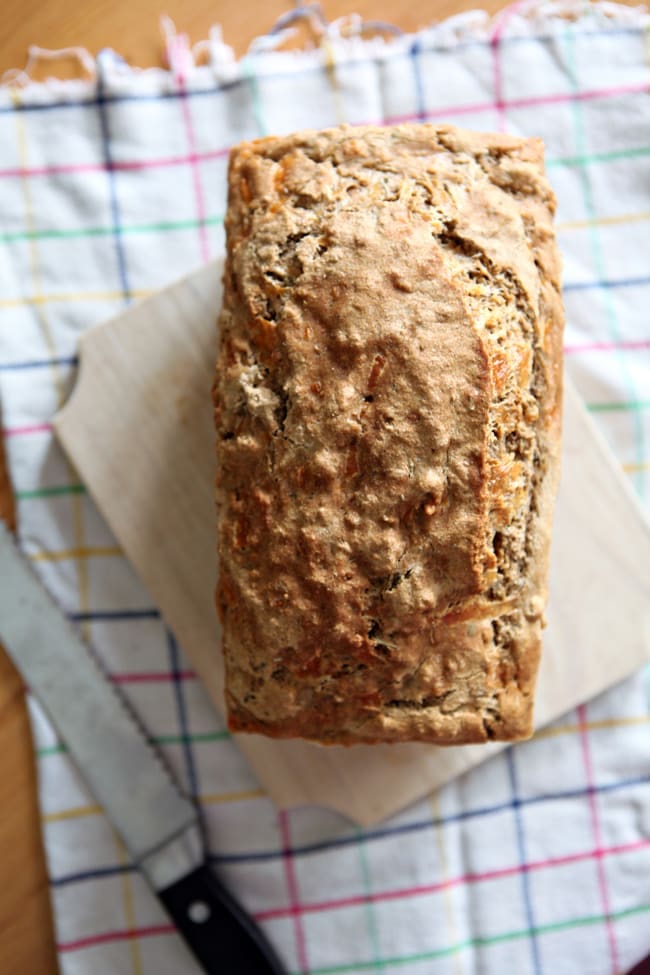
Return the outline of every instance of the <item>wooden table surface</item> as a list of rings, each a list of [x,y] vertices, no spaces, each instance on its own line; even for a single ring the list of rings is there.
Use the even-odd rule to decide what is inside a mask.
[[[289,0],[247,0],[237,3],[209,0],[86,0],[82,4],[66,0],[9,0],[3,7],[3,22],[0,37],[0,75],[9,68],[24,67],[29,44],[58,48],[80,45],[95,53],[103,47],[113,47],[135,65],[147,66],[161,63],[162,49],[158,24],[160,12],[166,12],[193,42],[206,37],[211,23],[221,23],[225,40],[241,55],[254,35],[263,32],[291,6]],[[35,773],[23,689],[15,670],[0,647],[0,923],[0,974],[5,975],[53,975],[57,971],[53,933],[35,793]],[[457,12],[481,6],[493,13],[503,5],[501,0],[420,0],[419,4],[405,0],[321,0],[324,11],[329,20],[354,11],[369,19],[389,21],[408,31]],[[0,516],[12,521],[11,493],[0,456]],[[70,76],[75,66],[69,63],[55,72],[60,77]],[[39,68],[32,74],[42,78],[46,72]]]

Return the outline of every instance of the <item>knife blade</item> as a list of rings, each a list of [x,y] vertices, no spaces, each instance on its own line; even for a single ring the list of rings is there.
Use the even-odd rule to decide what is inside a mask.
[[[44,588],[7,528],[0,520],[0,639],[27,683],[46,710],[89,787],[206,973],[213,975],[254,972],[258,975],[286,975],[286,971],[268,940],[207,864],[197,808],[182,794],[117,688],[110,682],[91,651]]]

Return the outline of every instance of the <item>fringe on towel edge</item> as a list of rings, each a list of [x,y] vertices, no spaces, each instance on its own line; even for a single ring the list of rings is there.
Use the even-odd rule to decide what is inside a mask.
[[[544,0],[517,0],[493,16],[480,9],[460,13],[420,29],[415,33],[406,33],[392,23],[364,19],[359,14],[350,14],[329,22],[318,2],[300,4],[280,17],[268,31],[252,40],[245,55],[238,59],[233,50],[223,39],[221,26],[214,24],[206,38],[191,45],[187,34],[178,31],[170,17],[159,18],[167,67],[141,68],[128,64],[122,56],[108,47],[94,56],[85,48],[77,46],[52,51],[35,45],[29,47],[25,68],[7,70],[0,78],[0,90],[22,89],[21,94],[42,92],[63,97],[74,97],[94,91],[100,72],[104,81],[118,84],[139,77],[157,86],[177,83],[190,84],[216,80],[221,84],[234,83],[247,73],[247,62],[255,58],[256,71],[301,71],[307,64],[352,60],[362,55],[380,59],[410,48],[416,42],[423,47],[447,50],[472,42],[498,42],[505,38],[550,35],[566,30],[568,24],[579,25],[582,32],[626,28],[642,30],[650,29],[650,15],[645,5],[631,6],[609,0]],[[34,81],[30,73],[39,62],[47,61],[53,63],[70,57],[78,62],[83,78],[62,80],[53,75],[44,81]],[[312,38],[306,47],[282,51],[282,46],[293,39],[301,26],[308,28]]]

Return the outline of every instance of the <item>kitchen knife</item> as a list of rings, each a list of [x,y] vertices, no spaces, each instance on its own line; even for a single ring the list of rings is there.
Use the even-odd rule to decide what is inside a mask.
[[[44,706],[90,788],[194,954],[207,975],[286,975],[286,971],[261,931],[221,883],[206,862],[197,809],[177,789],[167,769],[148,741],[122,696],[104,674],[95,658],[43,587],[5,526],[0,520],[0,639],[27,683]]]

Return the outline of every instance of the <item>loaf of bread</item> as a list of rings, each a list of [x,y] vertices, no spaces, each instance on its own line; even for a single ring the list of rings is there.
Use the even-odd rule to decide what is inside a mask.
[[[219,611],[222,621],[230,729],[337,744],[419,741],[453,744],[529,736],[543,619],[553,503],[557,485],[561,410],[562,311],[559,287],[560,270],[552,223],[555,201],[544,175],[542,142],[424,124],[391,127],[343,127],[242,143],[231,152],[220,351],[214,392],[218,470]]]

